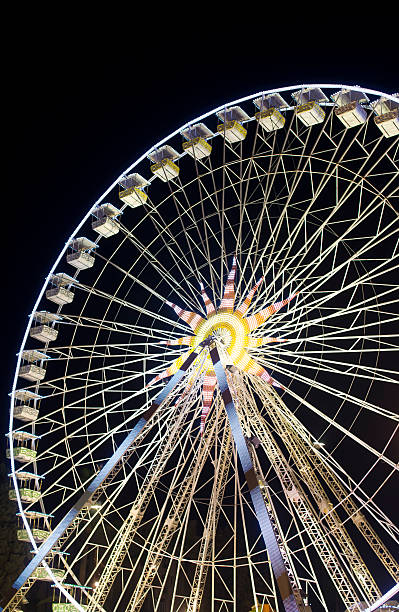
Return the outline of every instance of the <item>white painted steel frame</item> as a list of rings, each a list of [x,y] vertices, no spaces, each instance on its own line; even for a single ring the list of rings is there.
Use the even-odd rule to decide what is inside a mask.
[[[251,99],[262,94],[255,94],[222,106],[200,117],[180,128],[154,146],[145,154],[125,171],[122,176],[129,172],[152,151],[160,146],[186,127],[207,117],[223,109],[227,106],[240,103]],[[12,475],[17,492],[17,500],[21,511],[22,509],[22,517],[25,523],[27,523],[23,514],[23,510],[19,496],[15,472],[14,458],[11,452]],[[383,93],[358,87],[349,87],[355,91],[361,91],[373,95],[390,97]],[[101,202],[119,181],[121,177],[118,178],[95,204],[94,206]],[[306,86],[278,88],[272,92],[280,92],[296,90]],[[318,85],[320,88],[339,89],[346,86],[340,85]],[[66,249],[65,247],[53,267],[49,275],[54,272],[58,264]],[[74,235],[76,235],[88,217],[90,216],[92,209],[89,212],[75,231]],[[44,292],[44,287],[37,301],[36,306],[39,302]],[[12,430],[12,412],[11,410],[10,433]],[[16,379],[14,380],[13,393],[16,387]],[[65,596],[71,601],[68,593],[64,592]],[[22,346],[23,346],[27,335],[26,333]],[[32,542],[33,547],[36,548],[35,542]],[[271,92],[263,92],[265,95]],[[14,405],[12,396],[12,406]],[[28,325],[27,333],[29,328]]]

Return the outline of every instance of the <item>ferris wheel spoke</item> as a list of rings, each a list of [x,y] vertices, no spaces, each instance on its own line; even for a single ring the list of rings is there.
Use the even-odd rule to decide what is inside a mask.
[[[342,283],[345,283],[349,265],[361,260],[361,256],[365,254],[370,249],[378,245],[383,240],[382,236],[378,241],[371,238],[369,243],[365,245],[358,251],[354,253],[347,259],[338,265],[333,267],[331,271],[329,271],[327,275],[323,275],[322,277],[312,281],[306,286],[306,290],[317,290],[323,283],[336,275],[337,272],[344,271],[344,277]],[[358,281],[370,282],[373,279],[385,274],[393,268],[383,268],[397,258],[397,254],[394,255],[388,260],[383,259],[383,261],[377,265],[375,270],[371,273],[366,271]],[[384,237],[385,239],[398,233],[398,229],[394,229],[389,235]],[[356,285],[352,282],[345,287],[345,289]],[[344,288],[343,284],[336,292],[341,292]],[[306,277],[299,282],[303,283],[306,279]],[[324,260],[325,256],[329,254],[329,253],[323,255]],[[367,259],[363,259],[363,261],[368,261]],[[393,220],[392,224],[396,222]],[[318,261],[317,264],[322,263]],[[371,258],[369,261],[373,261]]]
[[[148,295],[152,295],[156,297],[161,303],[165,303],[165,297],[150,287],[148,284],[141,281],[136,277],[131,274],[126,270],[119,266],[111,260],[107,259],[99,254],[96,256],[106,262],[108,265],[122,273],[124,281],[128,279],[132,281],[136,284],[142,289],[145,289]],[[93,294],[97,296],[113,298],[113,302],[115,300],[115,296],[108,296],[102,291],[96,287],[90,287],[80,282],[79,288]],[[123,305],[129,308],[135,308],[134,304],[130,303],[126,301]],[[154,317],[154,313],[149,313],[148,311],[144,314],[152,314]]]
[[[94,409],[88,414],[81,415],[73,419],[68,419],[68,427],[74,430],[74,436],[88,437],[87,428],[89,426],[94,428],[103,418],[115,412],[118,412],[123,405],[128,401],[141,396],[144,391],[140,390],[133,393],[130,393],[128,397]],[[135,407],[124,421],[113,427],[108,427],[106,432],[102,434],[98,434],[95,429],[91,437],[95,440],[93,450],[94,450],[118,431],[123,431],[128,424],[141,413],[147,409],[150,404],[150,400],[148,398],[138,411]],[[42,457],[46,458],[46,453],[51,452],[60,443],[57,443],[53,446],[48,446]],[[63,418],[59,423],[59,430],[64,430],[65,426]],[[63,410],[68,409],[73,409],[73,404],[63,407]],[[80,453],[86,451],[80,447],[78,451]],[[52,427],[52,433],[56,432],[57,428]],[[175,398],[172,392],[171,397],[171,402]],[[55,423],[53,415],[51,422]],[[166,409],[173,412],[173,408]]]
[[[143,379],[144,374],[150,374],[156,372],[162,366],[156,365],[143,371],[132,370],[126,374],[126,369],[121,366],[128,363],[125,360],[111,368],[108,364],[98,368],[93,368],[92,377],[88,376],[87,371],[83,370],[74,374],[69,374],[68,379],[70,387],[65,385],[65,377],[63,376],[58,379],[47,380],[46,386],[54,391],[51,396],[62,395],[69,391],[76,391],[81,389],[85,389],[100,387],[98,391],[90,395],[85,394],[86,399],[105,392],[107,390],[114,390],[118,387],[136,379]],[[118,370],[123,372],[123,376],[109,376],[110,372],[116,372],[118,375]],[[129,365],[135,364],[139,360],[130,360]],[[70,383],[72,382],[83,382],[82,386]],[[101,376],[94,377],[95,372]],[[156,361],[157,354],[153,357]]]
[[[203,236],[201,232],[200,225],[197,224],[193,214],[191,215],[190,226],[191,224],[195,227],[202,246],[202,254],[206,254],[206,260],[208,263],[212,289],[215,295],[215,291],[216,287],[215,282],[215,272],[213,267],[211,264],[211,255],[208,234],[212,236],[212,240],[216,240],[216,242],[220,244],[219,240],[216,238],[216,234],[212,227],[208,222],[205,212],[203,195],[205,194],[208,199],[209,195],[205,189],[201,179],[197,160],[195,160],[195,164],[196,170],[195,174],[196,178],[196,182],[199,194],[199,199],[196,206],[201,205],[201,224],[203,228]],[[183,206],[183,210],[191,211],[191,205],[186,192],[181,183],[183,193],[185,198],[185,206]],[[183,232],[186,233],[185,230],[187,224],[182,222]],[[204,166],[207,175],[209,172],[209,167],[205,164]],[[200,278],[200,269],[197,269],[197,277]]]
[[[302,322],[298,321],[298,325],[295,330],[296,332],[305,330],[310,327],[319,326],[328,330],[327,333],[336,333],[344,328],[338,325],[340,319],[345,317],[345,315],[355,315],[375,312],[377,308],[375,301],[375,297],[373,296],[362,301],[356,304],[351,304],[346,308],[342,308],[334,311],[319,317]],[[391,315],[396,313],[382,310],[382,307],[396,305],[399,299],[386,299],[386,301],[382,301],[378,303],[379,313]],[[379,297],[386,296],[388,297],[397,292],[397,288],[393,287],[379,294]],[[371,325],[384,324],[384,318],[382,321],[377,323],[375,322],[369,324]],[[284,333],[287,331],[283,323],[280,329]],[[397,319],[397,316],[390,319],[391,321]],[[351,325],[346,330],[352,331]]]
[[[313,405],[304,398],[302,398],[291,389],[288,387],[286,390],[288,394],[308,408],[331,426],[350,438],[363,448],[379,458],[379,460],[385,463],[395,470],[398,470],[398,465],[382,453],[357,436],[351,431],[334,420]],[[299,380],[309,384],[309,383],[314,384],[314,381],[303,376],[296,374]],[[282,373],[289,374],[288,370],[280,366],[275,368]],[[361,402],[364,407],[370,409],[368,403]],[[324,385],[319,385],[320,390],[325,391]],[[353,398],[354,402],[359,401],[358,398]]]
[[[320,252],[315,261],[306,263],[302,267],[301,265],[306,255],[306,251],[303,255],[299,263],[298,261],[296,266],[299,271],[300,277],[298,279],[300,286],[310,279],[309,288],[317,287],[325,281],[324,276],[311,280],[311,275],[314,275],[314,268],[320,267],[330,254],[334,253],[334,265],[332,270],[328,272],[327,279],[346,267],[352,262],[359,261],[361,256],[373,247],[377,246],[382,239],[377,241],[374,236],[370,236],[369,242],[362,246],[359,250],[343,261],[338,262],[336,257],[337,249],[345,236],[342,236],[326,246],[323,251]],[[306,243],[306,250],[315,244],[317,240],[323,236],[323,228],[312,234],[311,244]],[[351,227],[346,230],[348,234],[355,229],[359,221],[359,219],[353,223]],[[373,214],[374,210],[369,210],[369,214]],[[291,281],[297,281],[294,277]],[[292,265],[292,260],[289,265]],[[394,225],[395,219],[392,223]]]
[[[103,571],[100,582],[100,588],[94,593],[94,601],[103,605],[111,589],[116,576],[127,553],[129,546],[134,539],[136,532],[161,476],[168,460],[175,450],[175,446],[181,433],[181,427],[187,417],[187,405],[185,401],[180,408],[180,413],[175,414],[175,422],[169,428],[168,434],[162,441],[146,474],[139,493],[126,521],[124,522],[123,529],[119,531],[112,546],[111,555]],[[188,428],[184,439],[188,439],[192,423]],[[189,393],[188,400],[191,397]]]
[[[320,227],[311,235],[310,244],[307,240],[305,244],[298,248],[295,254],[296,259],[302,252],[303,254],[301,259],[297,264],[299,266],[306,254],[306,250],[317,240],[324,230],[324,228],[329,221],[331,222],[334,216],[354,191],[357,188],[356,185],[349,185],[346,192],[344,192],[334,206],[330,207],[331,213],[324,222],[320,224]],[[362,211],[359,203],[359,213],[358,218],[355,218],[351,226],[346,232],[352,231],[356,226],[366,218],[365,213],[370,214],[368,209],[370,205],[364,210]],[[310,205],[297,224],[297,228],[292,230],[289,235],[296,235],[309,212],[313,203],[320,194],[318,193],[311,201]],[[283,246],[285,249],[289,238]],[[359,195],[362,196],[363,191],[361,190]],[[333,176],[328,177],[333,179]]]
[[[74,462],[74,466],[70,467],[66,471],[65,467],[72,452],[66,452],[65,456],[61,457],[62,460],[54,465],[51,469],[44,473],[44,477],[50,477],[54,471],[55,475],[52,483],[42,494],[43,498],[54,495],[56,493],[59,497],[58,505],[54,509],[55,511],[63,507],[65,503],[76,496],[76,491],[80,490],[84,491],[89,482],[75,482],[73,487],[65,484],[67,476],[70,474],[75,477],[75,468],[81,466],[92,466],[92,455],[102,448],[107,441],[112,440],[115,434],[125,428],[120,425],[108,431],[106,435],[100,437],[96,436],[92,444],[89,452],[84,448],[77,451],[73,454]],[[39,457],[37,461],[47,461],[51,455],[51,449]],[[97,459],[97,465],[101,465],[101,459]]]
[[[255,404],[245,392],[245,387],[238,383],[245,402],[247,416],[251,419],[251,427],[259,439],[283,486],[287,496],[313,545],[319,555],[339,594],[346,605],[355,605],[356,596],[347,574],[329,541],[325,536],[323,527],[320,523],[310,502],[299,481],[293,473],[277,444],[271,431],[259,414]]]
[[[322,343],[324,339],[330,342],[340,342],[346,340],[367,340],[372,344],[377,343],[380,338],[381,350],[384,348],[395,348],[397,345],[390,341],[382,340],[385,339],[397,339],[397,334],[377,334],[372,332],[368,333],[369,329],[374,330],[376,326],[376,322],[370,322],[359,325],[351,325],[350,328],[346,327],[334,326],[329,332],[320,325],[320,333],[315,332],[315,335],[308,335],[307,338],[310,341]],[[393,317],[385,318],[379,321],[378,325],[382,326],[397,321],[398,317],[393,315]],[[300,338],[287,338],[287,347],[297,342],[301,342]],[[339,345],[330,344],[326,345],[329,348],[340,350]],[[354,335],[350,335],[358,330],[365,332]],[[280,328],[272,332],[274,333],[281,332]],[[284,331],[289,334],[289,328]]]
[[[199,272],[197,266],[197,261],[194,255],[194,251],[198,253],[201,256],[206,250],[203,239],[197,226],[197,224],[194,224],[196,237],[185,231],[186,225],[185,220],[187,219],[193,222],[194,218],[190,206],[184,206],[182,202],[180,202],[179,196],[186,197],[186,194],[180,182],[179,189],[178,191],[173,191],[171,187],[171,199],[174,204],[175,210],[177,214],[177,219],[180,223],[181,227],[181,235],[188,248],[187,254],[191,255],[189,261],[186,254],[185,258],[187,259],[188,269],[193,269],[195,273],[199,278]]]
[[[234,238],[235,243],[237,243],[237,235],[230,221],[229,216],[226,212],[225,193],[225,150],[223,147],[223,163],[221,168],[213,168],[212,160],[209,161],[211,170],[210,177],[213,190],[213,197],[208,196],[215,207],[216,213],[219,221],[220,233],[220,247],[219,264],[219,268],[216,273],[215,285],[212,288],[214,296],[222,295],[223,285],[223,273],[227,264],[226,260],[227,256],[225,241],[226,232],[229,231]],[[216,173],[222,174],[221,187],[217,186],[215,177]]]
[[[281,419],[281,414],[276,405],[277,395],[272,392],[268,404],[269,414],[280,436],[284,436],[284,441],[300,472],[304,481],[308,486],[319,507],[323,508],[325,522],[344,556],[357,576],[361,578],[362,586],[367,600],[372,601],[380,597],[381,593],[345,527],[340,519],[328,497],[327,493],[313,471],[309,461],[307,451],[301,443],[294,429],[292,429],[287,421]]]
[[[215,475],[211,497],[211,501],[203,527],[203,532],[192,587],[190,596],[187,606],[187,612],[193,612],[200,608],[207,576],[208,572],[208,564],[211,558],[212,550],[212,542],[218,525],[220,512],[232,455],[231,435],[227,427],[225,427],[217,466],[215,469]]]
[[[291,424],[292,429],[301,439],[301,444],[306,447],[306,456],[334,494],[339,503],[345,510],[348,516],[354,523],[357,528],[371,547],[381,562],[394,579],[398,581],[399,567],[391,554],[364,515],[360,512],[360,508],[366,507],[367,509],[380,525],[384,523],[393,526],[391,521],[381,511],[370,496],[363,491],[360,483],[353,480],[334,459],[331,454],[327,452],[327,456],[323,457],[320,450],[316,451],[314,446],[310,443],[311,437],[310,433],[304,430],[303,426],[297,418],[286,407],[277,395],[271,390],[269,391],[277,402],[279,411],[285,420]],[[398,544],[398,540],[390,530],[385,529]],[[340,471],[345,479],[339,476]],[[362,480],[368,475],[364,474]],[[360,492],[363,497],[358,497]]]
[[[208,426],[200,447],[195,450],[193,448],[192,458],[185,478],[179,487],[174,498],[170,509],[167,513],[156,539],[151,547],[149,548],[144,567],[134,591],[126,608],[129,612],[140,609],[157,573],[163,555],[165,554],[174,534],[186,511],[191,496],[208,455],[208,449],[213,445],[217,418],[216,418],[210,427]]]
[[[360,363],[355,364],[343,361],[338,361],[326,359],[325,355],[329,353],[328,349],[327,351],[323,352],[324,357],[308,356],[309,352],[303,351],[293,352],[284,351],[284,355],[291,356],[293,363],[297,360],[305,369],[319,371],[321,367],[323,371],[339,375],[350,376],[356,378],[369,380],[372,378],[376,381],[397,384],[398,380],[385,375],[389,373],[395,373],[394,370],[388,370],[371,366],[367,366]],[[348,356],[348,353],[353,354],[363,354],[369,351],[374,353],[375,349],[360,349],[355,351],[342,349],[343,350],[333,352],[341,352]],[[277,356],[275,360],[286,365],[290,363],[287,359],[282,359]],[[391,418],[399,419],[395,413],[391,412]],[[320,354],[319,351],[314,351],[315,354]],[[384,350],[380,348],[380,353]]]
[[[174,263],[182,278],[184,275],[181,265],[182,262],[189,271],[192,268],[182,247],[176,237],[176,232],[172,231],[170,227],[163,222],[162,216],[158,209],[165,203],[163,201],[159,206],[153,205],[154,215],[147,215],[153,225],[156,232],[155,238],[147,244],[142,243],[137,237],[136,227],[131,230],[125,227],[122,227],[128,239],[134,243],[138,248],[141,254],[155,270],[159,274],[159,270],[170,279],[172,287],[177,288],[176,280],[159,259],[158,255],[162,252],[162,247],[152,254],[152,248],[155,244],[158,238],[161,238],[163,245],[168,251]],[[189,303],[196,294],[196,287],[192,286],[188,280],[188,283],[192,290],[185,293],[185,298]],[[183,227],[181,234],[185,235],[185,231]],[[168,244],[167,240],[171,241]]]
[[[314,387],[326,393],[342,399],[351,403],[355,406],[360,406],[372,412],[374,412],[395,422],[399,421],[399,417],[396,413],[380,408],[380,407],[358,397],[352,395],[348,392],[343,392],[338,389],[310,378],[303,374],[299,374],[298,372],[294,375],[297,380]],[[292,376],[286,366],[292,365],[290,363],[280,359],[276,359],[275,363],[275,369],[280,372],[292,377]],[[315,362],[315,370],[319,370],[320,366]],[[364,378],[356,374],[349,374],[355,377]],[[343,371],[337,371],[337,373],[341,375],[346,373]],[[270,363],[265,361],[263,362],[270,368]],[[307,369],[307,364],[300,364]],[[368,380],[370,377],[364,377]]]
[[[35,569],[44,558],[73,521],[81,509],[89,500],[102,483],[122,459],[146,425],[155,411],[164,400],[169,393],[179,382],[186,370],[197,357],[197,353],[193,353],[186,360],[181,369],[173,376],[171,380],[157,396],[149,409],[130,432],[123,442],[101,470],[85,492],[79,499],[51,535],[40,548],[33,559],[14,584],[14,588],[19,588],[30,576]]]
[[[154,339],[154,343],[150,344],[149,342],[119,343],[112,342],[105,344],[98,343],[95,345],[80,345],[76,344],[67,346],[52,346],[47,349],[47,355],[54,355],[53,359],[61,362],[69,359],[75,361],[89,358],[93,360],[98,359],[119,359],[141,355],[142,347],[150,346],[159,349],[160,340]],[[141,335],[144,335],[144,328]]]
[[[156,344],[158,340],[163,340],[174,335],[180,335],[180,332],[177,332],[171,329],[167,331],[163,328],[158,328],[154,326],[149,330],[145,325],[135,325],[122,322],[114,323],[105,319],[98,319],[88,316],[80,316],[75,318],[73,315],[65,316],[65,320],[73,324],[77,327],[82,327],[91,328],[96,330],[107,331],[113,333],[110,338],[118,337],[117,334],[123,334],[131,336],[135,335],[146,338]],[[110,341],[109,344],[114,345],[115,343]],[[116,345],[123,346],[120,342]],[[49,351],[53,348],[50,344]],[[100,343],[96,343],[96,348]]]
[[[286,214],[288,205],[291,204],[292,199],[294,195],[297,184],[305,170],[305,168],[302,168],[302,173],[294,180],[292,185],[287,187],[288,196],[282,212],[282,216]],[[308,208],[305,212],[302,218],[298,222],[297,227],[293,231],[294,236],[299,230],[304,220],[306,220],[306,216],[319,195],[320,195],[321,190],[320,186],[318,190],[311,200]],[[269,268],[273,255],[273,248],[268,259],[267,268]],[[326,174],[325,182],[323,188],[327,182],[332,176],[331,172],[330,174]],[[259,262],[263,260],[263,255],[257,253],[257,258]],[[331,163],[332,173],[337,165]],[[269,246],[268,242],[265,247],[264,254]],[[280,155],[279,161],[283,164],[283,159]],[[265,199],[266,202],[269,198],[270,192]],[[284,243],[285,248],[287,243]],[[309,175],[312,177],[312,174]],[[274,243],[276,243],[276,239]]]
[[[327,279],[319,279],[318,285],[311,287],[307,287],[304,292],[305,294],[309,293],[312,287],[312,293],[322,293],[321,297],[316,297],[313,301],[307,302],[301,306],[301,310],[306,314],[316,307],[322,307],[327,308],[324,304],[342,293],[352,290],[351,294],[348,298],[347,305],[339,308],[328,307],[329,310],[335,310],[339,312],[345,312],[348,310],[354,310],[354,308],[361,308],[362,302],[358,303],[355,307],[351,302],[356,294],[356,289],[360,286],[368,284],[374,279],[378,279],[382,275],[392,272],[396,269],[396,264],[391,263],[398,258],[396,255],[387,262],[383,262],[377,265],[373,273],[366,273],[360,278],[358,283],[352,282],[344,285],[347,269],[350,262],[345,262],[341,268],[346,268],[345,276],[340,287],[333,291],[324,292],[318,291],[320,286],[322,287],[323,282],[329,279],[336,270],[332,273],[328,275]],[[382,306],[377,301],[378,298],[395,291],[396,286],[390,283],[373,284],[374,288],[378,288],[379,293],[375,292],[373,296],[363,300],[363,303],[370,303],[374,300],[378,306]],[[387,264],[391,265],[387,268],[383,268]]]
[[[126,300],[120,299],[115,296],[108,293],[104,291],[94,287],[85,286],[84,284],[80,284],[79,288],[91,294],[105,299],[116,304],[120,305],[137,312],[141,314],[147,315],[159,321],[161,321],[167,324],[171,324],[170,323],[169,319],[163,316],[158,313],[153,312],[146,308],[139,307],[130,302]],[[178,323],[180,322],[174,322],[174,326],[180,326],[182,330],[187,329]]]
[[[172,291],[178,291],[183,293],[185,299],[190,303],[196,288],[188,282],[189,286],[193,291],[189,292],[176,281],[176,278],[164,264],[158,254],[161,253],[161,249],[152,253],[151,249],[152,245],[145,244],[135,235],[133,231],[121,225],[126,237],[138,250],[147,263],[157,274],[161,273],[164,280],[166,280]],[[178,270],[183,275],[180,264],[181,260],[185,261],[185,255],[181,250],[180,246],[173,235],[168,228],[163,227],[160,223],[154,223],[157,233],[157,237],[161,237],[164,245],[169,251]],[[166,241],[164,234],[167,233],[168,238],[174,246],[173,249]],[[157,238],[152,241],[155,242]]]
[[[107,266],[119,271],[123,276],[124,280],[128,279],[132,281],[147,292],[148,295],[152,295],[159,299],[161,303],[165,303],[165,297],[157,292],[146,283],[142,282],[138,278],[134,276],[111,260],[104,257],[99,254],[96,256],[106,262]],[[176,291],[176,287],[172,286],[172,290]],[[82,285],[79,286],[82,287]]]

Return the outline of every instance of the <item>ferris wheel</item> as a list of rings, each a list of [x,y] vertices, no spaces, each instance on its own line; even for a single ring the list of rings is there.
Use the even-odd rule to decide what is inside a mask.
[[[307,85],[262,92],[219,107],[176,130],[129,167],[87,213],[53,265],[31,315],[19,356],[11,400],[9,446],[11,489],[19,522],[18,539],[26,541],[33,558],[16,582],[6,610],[19,611],[47,581],[53,610],[175,611],[299,611],[344,610],[369,610],[399,583],[399,529],[394,502],[398,478],[399,287],[397,274],[399,253],[399,96],[343,85]]]

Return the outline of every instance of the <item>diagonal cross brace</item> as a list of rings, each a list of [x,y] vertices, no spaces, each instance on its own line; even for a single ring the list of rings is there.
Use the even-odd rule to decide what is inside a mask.
[[[300,612],[291,586],[287,572],[270,519],[247,446],[228,384],[226,374],[215,344],[210,351],[211,357],[233,436],[237,448],[238,456],[246,478],[256,515],[269,556],[273,571],[282,600],[286,612]]]
[[[137,437],[162,403],[183,377],[190,366],[200,353],[193,351],[188,357],[179,369],[156,397],[149,408],[140,419],[135,426],[105,465],[92,481],[89,486],[72,508],[61,521],[43,544],[41,545],[36,554],[17,579],[12,586],[16,589],[20,589],[54,546],[75,518],[80,511],[87,503],[94,493],[101,485],[112,470],[131,446]],[[209,344],[209,340],[205,340],[197,347],[202,349],[206,344]]]

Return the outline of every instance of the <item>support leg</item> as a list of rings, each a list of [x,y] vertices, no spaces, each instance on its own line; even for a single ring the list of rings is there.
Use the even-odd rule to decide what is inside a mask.
[[[263,497],[256,475],[252,461],[241,427],[238,416],[228,384],[224,368],[221,362],[217,348],[215,346],[211,349],[210,354],[222,396],[240,461],[246,478],[255,511],[268,552],[273,571],[283,603],[286,612],[299,612],[286,569]]]

